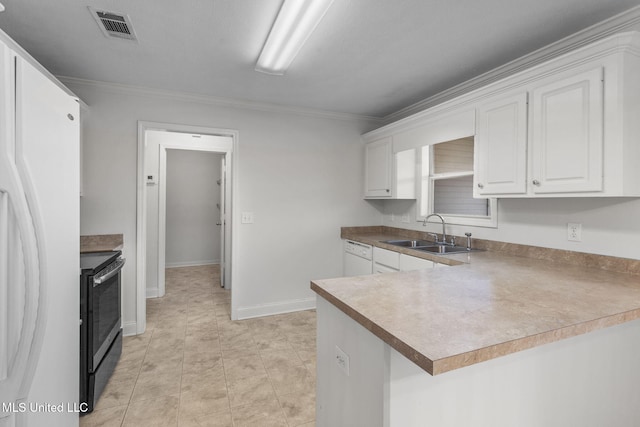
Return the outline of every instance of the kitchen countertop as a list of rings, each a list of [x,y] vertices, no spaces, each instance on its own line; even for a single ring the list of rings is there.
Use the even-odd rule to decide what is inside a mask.
[[[510,255],[504,252],[483,251],[466,254],[439,256],[384,244],[379,241],[407,237],[376,230],[372,233],[348,233],[351,239],[454,266],[453,268],[434,269],[312,281],[310,288],[430,374],[435,375],[512,353],[640,318],[640,275],[560,262]],[[620,265],[630,264],[635,271],[637,260],[622,260]],[[609,259],[605,256],[604,265],[619,265]]]
[[[104,252],[109,251],[122,250],[123,246],[123,234],[107,234],[105,235],[86,235],[80,236],[80,253]]]

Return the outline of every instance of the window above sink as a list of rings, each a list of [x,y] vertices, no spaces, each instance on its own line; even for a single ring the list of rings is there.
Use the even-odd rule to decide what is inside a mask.
[[[418,198],[418,211],[416,220],[421,221],[427,216],[433,213],[437,213],[443,216],[448,224],[493,227],[497,227],[497,199],[481,198],[473,198],[474,172],[474,136],[468,136],[463,138],[422,146],[419,154],[420,182],[420,190]]]

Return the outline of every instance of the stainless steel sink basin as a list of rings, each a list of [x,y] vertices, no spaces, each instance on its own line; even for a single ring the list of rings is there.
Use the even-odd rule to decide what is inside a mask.
[[[471,249],[471,251],[467,250],[467,248],[463,246],[452,246],[448,244],[440,242],[437,243],[432,241],[420,240],[388,240],[381,242],[397,246],[441,255],[450,254],[454,254],[472,252],[478,251],[478,249]]]
[[[387,241],[381,241],[384,243],[390,244],[395,246],[411,248],[416,248],[435,245],[435,243],[431,241],[417,240],[389,240]]]
[[[449,254],[464,253],[469,252],[466,247],[460,246],[435,245],[434,245],[432,246],[417,247],[416,249],[422,251],[428,252],[436,254]]]

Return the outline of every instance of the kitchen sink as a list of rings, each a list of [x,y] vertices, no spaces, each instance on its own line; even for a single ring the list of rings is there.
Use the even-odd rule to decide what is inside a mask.
[[[448,244],[440,242],[437,243],[432,241],[420,240],[389,240],[380,242],[397,246],[441,255],[448,254],[454,254],[479,251],[476,249],[467,250],[467,248],[463,246],[452,246]]]
[[[437,254],[449,254],[464,253],[469,252],[466,247],[460,246],[437,245],[418,247],[414,249],[422,251]]]
[[[395,246],[411,248],[415,248],[435,245],[434,241],[414,240],[390,240],[381,242],[385,243],[390,244]]]

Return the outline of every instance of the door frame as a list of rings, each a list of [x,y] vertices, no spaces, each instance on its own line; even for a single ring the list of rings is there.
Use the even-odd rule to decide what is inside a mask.
[[[227,168],[226,173],[227,180],[230,184],[230,194],[226,195],[228,201],[227,205],[229,213],[225,233],[230,245],[230,253],[226,253],[227,275],[227,283],[232,284],[232,278],[237,276],[236,271],[236,264],[232,262],[236,257],[237,246],[235,240],[238,234],[236,229],[239,222],[234,220],[235,214],[236,199],[238,192],[238,131],[229,129],[146,121],[138,121],[138,151],[137,174],[137,228],[136,232],[137,248],[136,275],[136,334],[143,334],[146,328],[146,255],[147,247],[146,243],[147,235],[147,196],[145,170],[145,163],[147,144],[146,137],[148,131],[160,131],[230,137],[232,141],[232,148],[216,147],[210,151],[219,152],[226,157]],[[165,147],[165,153],[167,148],[189,149],[182,145],[178,146]],[[234,299],[233,295],[236,286],[231,285],[232,308]]]

